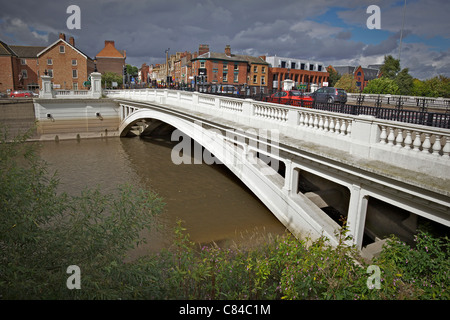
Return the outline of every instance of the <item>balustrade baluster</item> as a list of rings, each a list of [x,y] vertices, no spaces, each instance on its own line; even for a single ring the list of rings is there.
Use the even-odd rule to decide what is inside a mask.
[[[433,150],[432,154],[438,157],[441,150],[441,141],[440,143],[441,136],[439,135],[435,135],[435,143],[433,145],[432,150]]]
[[[347,135],[350,136],[351,136],[352,128],[352,120],[349,120],[348,122],[347,131]]]
[[[334,117],[330,117],[330,120],[329,131],[333,133],[335,132],[335,119]]]
[[[399,148],[403,147],[402,146],[403,140],[403,131],[400,129],[398,129],[397,138],[396,136],[395,142],[395,146]]]
[[[321,114],[319,117],[318,129],[321,131],[325,130],[324,129],[324,124],[323,117]]]
[[[346,123],[344,119],[341,119],[340,135],[346,135]]]
[[[422,152],[427,153],[431,152],[430,151],[431,145],[430,139],[430,135],[429,133],[425,133],[425,139],[422,145]]]
[[[387,132],[386,126],[381,126],[380,141],[381,144],[386,144]]]
[[[443,149],[443,156],[450,157],[450,136],[445,137],[446,141],[445,145]]]
[[[325,116],[324,127],[324,131],[327,132],[329,131],[329,117],[327,116]]]
[[[410,130],[406,130],[406,136],[404,142],[404,147],[409,150],[409,148],[410,150],[412,146],[412,142],[411,131]]]
[[[309,120],[308,124],[309,122],[309,127],[312,128],[314,127],[314,116],[313,114],[309,114]]]
[[[389,146],[393,146],[394,144],[395,137],[394,132],[394,128],[390,127],[389,128],[389,134],[387,138],[388,142],[388,143]]]
[[[305,117],[304,116],[304,112],[301,112],[300,110],[299,124],[300,126],[304,126]]]
[[[420,151],[421,143],[420,132],[415,132],[415,138],[413,144],[413,151],[419,152]]]

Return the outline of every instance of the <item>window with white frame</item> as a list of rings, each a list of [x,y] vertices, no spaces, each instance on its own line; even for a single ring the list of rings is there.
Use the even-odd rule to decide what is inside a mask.
[[[21,59],[21,65],[26,65],[26,59]]]
[[[47,65],[53,65],[53,60],[51,59],[47,59]]]
[[[50,76],[52,79],[53,77],[53,70],[52,69],[48,69],[47,72],[49,77]]]
[[[77,64],[77,59],[72,59],[72,66],[76,66]]]
[[[27,79],[28,77],[27,70],[25,69],[23,70],[21,70],[22,76],[22,78]]]
[[[64,45],[60,45],[59,48],[59,52],[61,53],[65,53],[65,46]]]
[[[78,78],[78,74],[77,69],[73,69],[72,72],[72,77],[74,78]]]

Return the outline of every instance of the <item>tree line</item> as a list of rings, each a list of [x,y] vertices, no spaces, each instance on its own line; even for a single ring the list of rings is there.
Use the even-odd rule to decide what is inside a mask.
[[[363,89],[362,93],[381,94],[403,95],[414,96],[439,97],[450,98],[450,78],[443,75],[439,75],[425,80],[421,80],[412,77],[409,73],[409,68],[400,69],[400,61],[389,55],[384,57],[384,62],[380,69],[381,76],[368,82],[367,86]],[[356,85],[356,80],[353,74],[348,74],[340,75],[333,69],[329,67],[329,85],[342,88],[348,92],[353,93],[357,93],[361,92],[360,88]]]

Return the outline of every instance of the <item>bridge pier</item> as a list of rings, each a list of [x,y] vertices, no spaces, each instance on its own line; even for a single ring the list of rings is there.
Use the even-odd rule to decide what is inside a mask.
[[[348,212],[347,217],[347,224],[349,229],[349,233],[354,237],[352,241],[360,250],[362,245],[366,218],[368,205],[368,196],[364,192],[360,185],[353,184],[350,189],[350,199]]]

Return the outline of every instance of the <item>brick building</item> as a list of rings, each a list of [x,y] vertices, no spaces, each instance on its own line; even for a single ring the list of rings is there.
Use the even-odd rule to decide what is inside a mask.
[[[273,56],[264,57],[264,60],[270,64],[268,80],[268,87],[273,91],[278,91],[282,89],[282,82],[287,79],[294,80],[294,88],[300,88],[308,92],[315,91],[318,87],[322,87],[324,82],[328,82],[329,75],[323,63],[300,59],[288,58]]]
[[[41,46],[26,46],[8,45],[0,40],[0,92],[5,92],[8,90],[29,90],[34,91],[39,89],[38,74],[38,63],[37,54],[45,48]]]
[[[340,75],[347,74],[352,74],[356,81],[356,85],[361,92],[367,85],[369,81],[377,78],[381,76],[380,69],[382,65],[370,65],[366,68],[359,66],[358,67],[352,66],[329,66],[332,68]]]
[[[38,70],[38,76],[46,73],[52,77],[53,88],[56,89],[79,90],[85,90],[83,83],[88,80],[88,76],[94,71],[94,61],[92,59],[75,47],[75,42],[73,37],[70,37],[69,42],[66,42],[65,34],[61,33],[58,40],[53,43],[37,54],[39,67]],[[39,82],[42,87],[41,79]]]
[[[115,48],[115,42],[111,40],[105,40],[105,47],[95,56],[98,72],[103,74],[107,72],[113,72],[122,76],[123,72],[123,67],[126,66],[126,51],[124,50],[121,51]]]
[[[268,64],[260,57],[255,57],[244,55],[231,54],[231,47],[227,45],[223,53],[213,52],[209,52],[209,45],[200,45],[198,56],[192,59],[192,73],[196,78],[197,89],[203,91],[203,90],[210,91],[222,90],[224,85],[230,85],[234,87],[236,91],[240,91],[247,90],[248,93],[253,93],[266,92],[267,88],[267,78]]]

